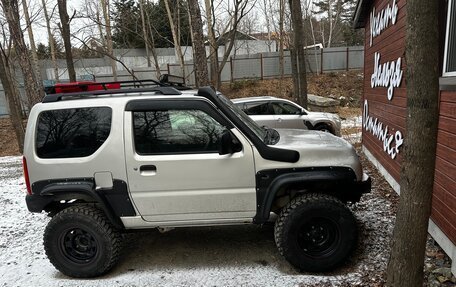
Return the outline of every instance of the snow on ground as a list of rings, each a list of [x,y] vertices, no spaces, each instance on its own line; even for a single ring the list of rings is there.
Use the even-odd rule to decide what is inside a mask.
[[[290,266],[279,254],[274,243],[272,226],[261,227],[252,225],[223,227],[181,228],[162,234],[154,230],[129,234],[125,236],[125,247],[119,264],[108,274],[100,278],[85,280],[69,278],[57,271],[47,259],[42,244],[42,235],[49,218],[44,214],[36,214],[28,212],[25,202],[25,184],[22,178],[21,157],[2,157],[0,161],[0,269],[0,287],[25,286],[29,287],[42,286],[188,286],[365,286],[378,281],[386,267],[389,239],[392,230],[394,215],[390,202],[375,192],[364,196],[361,202],[351,207],[359,220],[360,232],[359,246],[357,250],[344,266],[330,273],[322,274],[301,274]]]
[[[361,130],[362,122],[362,117],[360,116],[357,116],[342,120],[341,125],[341,129],[342,137],[352,144],[360,143],[362,134]]]

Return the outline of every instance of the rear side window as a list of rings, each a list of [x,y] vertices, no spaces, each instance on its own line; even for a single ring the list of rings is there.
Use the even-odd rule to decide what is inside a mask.
[[[244,112],[249,115],[266,115],[271,114],[268,107],[269,107],[269,103],[267,102],[254,102],[252,103],[246,103],[243,108]]]
[[[111,108],[107,107],[95,107],[91,108],[86,108],[66,109],[45,111],[39,114],[36,141],[36,152],[39,158],[64,158],[85,157],[94,153],[103,144],[110,134],[112,114]]]

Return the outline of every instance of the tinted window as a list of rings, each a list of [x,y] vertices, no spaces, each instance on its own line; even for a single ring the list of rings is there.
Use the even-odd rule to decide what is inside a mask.
[[[300,114],[301,110],[297,107],[293,105],[287,103],[275,102],[273,103],[271,103],[274,114],[279,115],[285,115]]]
[[[96,107],[94,108],[89,108],[67,109],[47,111],[40,113],[38,120],[38,125],[36,143],[36,151],[39,158],[66,158],[83,157],[91,155],[102,145],[109,135],[111,126],[112,110],[107,107]]]
[[[143,155],[152,154],[179,153],[214,152],[218,152],[218,138],[225,129],[224,127],[203,111],[197,110],[164,110],[159,111],[149,111],[133,112],[133,117],[135,144],[136,152]]]
[[[271,114],[268,109],[268,102],[254,102],[252,103],[245,103],[243,107],[244,112],[249,115],[266,115]]]

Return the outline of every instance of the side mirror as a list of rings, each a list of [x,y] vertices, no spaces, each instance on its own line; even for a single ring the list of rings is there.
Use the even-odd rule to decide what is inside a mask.
[[[307,112],[303,109],[301,109],[300,114],[301,115],[307,115]]]
[[[218,151],[220,155],[231,154],[238,152],[242,150],[242,145],[236,137],[229,130],[225,130],[219,138],[218,149]]]

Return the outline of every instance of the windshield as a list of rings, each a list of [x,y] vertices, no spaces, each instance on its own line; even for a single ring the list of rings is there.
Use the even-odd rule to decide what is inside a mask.
[[[278,133],[274,129],[270,129],[266,127],[261,127],[246,114],[238,107],[232,103],[233,102],[221,94],[218,94],[218,97],[229,107],[231,111],[247,125],[261,140],[267,144],[273,144],[277,143],[279,138]]]

